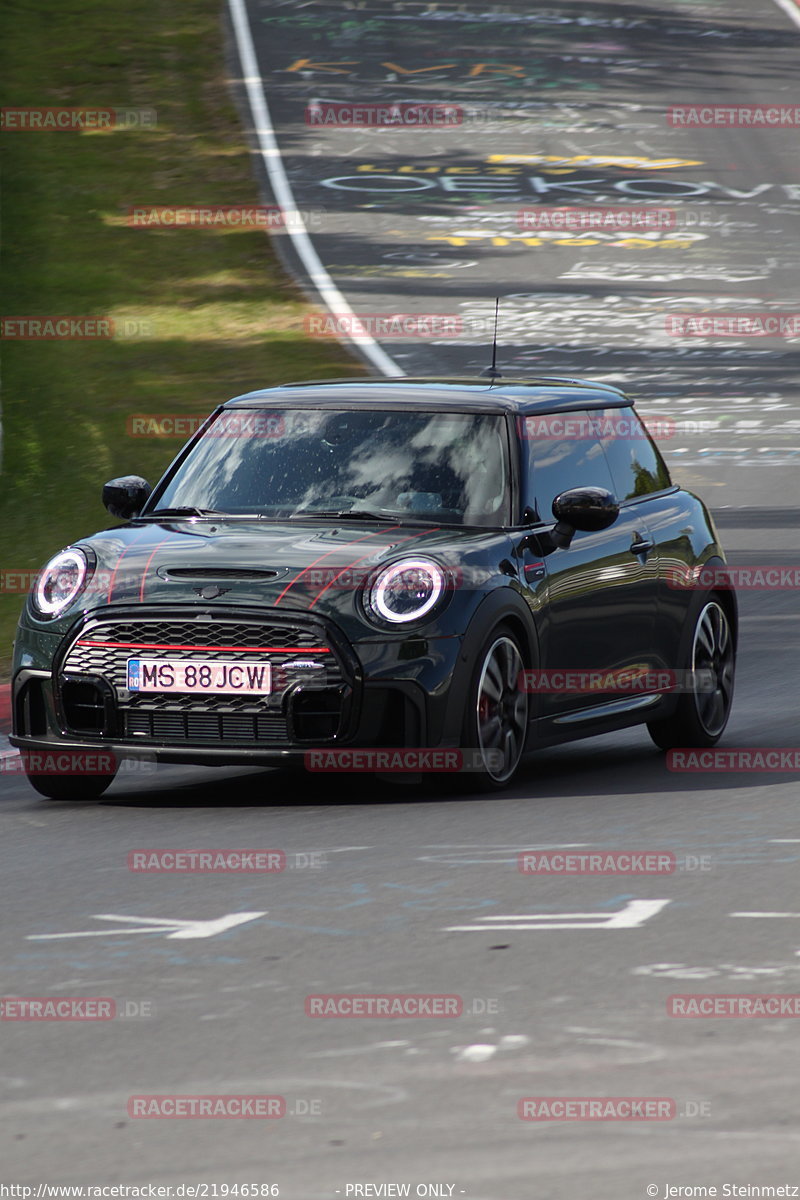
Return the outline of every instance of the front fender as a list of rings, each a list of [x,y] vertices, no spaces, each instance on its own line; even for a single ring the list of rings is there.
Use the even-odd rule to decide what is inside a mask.
[[[493,629],[502,624],[508,625],[518,637],[525,667],[532,670],[539,666],[540,658],[538,633],[529,608],[519,591],[511,586],[493,591],[485,598],[476,611],[461,643],[447,695],[447,702],[440,715],[440,730],[431,729],[431,744],[459,745],[462,738],[464,711],[472,686],[473,678],[481,650]]]

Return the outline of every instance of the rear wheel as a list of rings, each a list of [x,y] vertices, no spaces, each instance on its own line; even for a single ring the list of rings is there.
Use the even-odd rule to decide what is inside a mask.
[[[719,599],[712,597],[704,605],[697,618],[691,644],[688,667],[692,672],[690,688],[681,694],[675,713],[665,720],[648,723],[648,730],[655,744],[665,750],[680,747],[711,747],[720,739],[728,720],[733,699],[735,664],[734,639],[728,615]]]

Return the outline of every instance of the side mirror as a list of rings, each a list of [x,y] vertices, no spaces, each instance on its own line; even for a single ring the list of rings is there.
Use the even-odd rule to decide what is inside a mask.
[[[576,530],[587,532],[595,532],[607,528],[615,522],[619,514],[619,504],[614,496],[605,489],[597,487],[582,487],[568,490],[558,495],[553,501],[552,510],[557,522],[556,526],[550,535],[555,545],[561,548],[568,548]]]
[[[141,477],[133,475],[115,478],[104,485],[102,492],[102,500],[103,504],[112,516],[126,520],[138,516],[147,500],[152,490],[148,482]]]

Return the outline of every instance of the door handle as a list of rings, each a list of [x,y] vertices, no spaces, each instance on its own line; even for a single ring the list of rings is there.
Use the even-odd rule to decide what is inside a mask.
[[[633,541],[629,549],[631,554],[638,555],[646,555],[654,549],[655,544],[652,539],[646,538],[639,534],[635,535],[636,540]]]

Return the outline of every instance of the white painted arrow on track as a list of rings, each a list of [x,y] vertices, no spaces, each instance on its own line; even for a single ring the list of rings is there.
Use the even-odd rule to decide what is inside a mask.
[[[756,912],[758,911],[748,912],[734,912],[730,914],[731,917],[738,918],[800,918],[800,913],[780,912]]]
[[[592,913],[532,914],[493,916],[484,917],[481,924],[446,927],[443,931],[449,932],[462,931],[492,932],[502,930],[602,929],[624,929],[637,927],[662,910],[670,901],[666,899],[651,900],[631,900],[624,908],[613,914],[597,912]]]
[[[134,928],[109,929],[49,934],[28,935],[27,940],[56,940],[87,937],[101,937],[147,933],[151,934],[160,933],[171,939],[194,939],[211,937],[241,924],[246,923],[267,915],[266,911],[234,913],[212,920],[192,920],[164,919],[108,914],[95,914],[93,919],[134,924]]]

